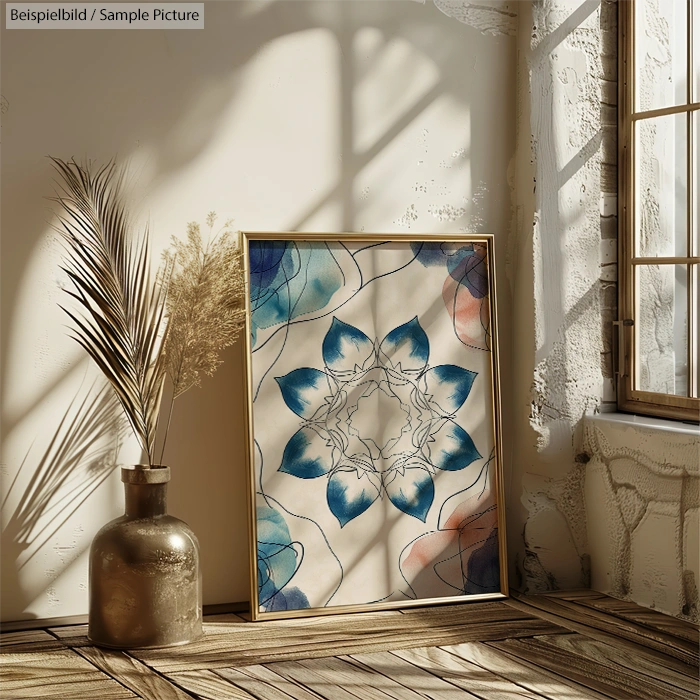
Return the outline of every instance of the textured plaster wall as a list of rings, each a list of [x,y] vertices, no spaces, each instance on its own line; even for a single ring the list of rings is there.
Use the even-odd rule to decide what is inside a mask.
[[[426,233],[488,231],[496,233],[498,278],[504,282],[511,195],[507,172],[515,151],[515,60],[514,13],[506,3],[414,2],[409,0],[317,2],[207,2],[204,31],[6,31],[2,32],[2,353],[2,620],[82,614],[87,610],[87,548],[97,528],[120,513],[123,491],[113,464],[139,460],[132,440],[121,439],[90,388],[98,375],[68,336],[57,302],[62,300],[59,247],[51,228],[52,171],[45,156],[129,160],[133,205],[140,226],[149,220],[156,253],[191,220],[202,221],[211,209],[243,230],[367,231]],[[240,345],[227,352],[216,377],[178,400],[165,461],[171,465],[170,510],[193,526],[202,546],[205,604],[248,599],[248,546],[244,470],[243,394]],[[511,313],[509,288],[504,284],[499,298],[506,430],[510,432]]]
[[[514,352],[515,402],[509,536],[515,585],[526,591],[585,586],[590,584],[590,563],[584,499],[585,455],[582,449],[581,421],[585,413],[613,400],[608,323],[615,307],[614,140],[614,52],[609,43],[616,30],[614,3],[585,0],[545,0],[522,6],[519,19],[519,91],[516,174],[517,206],[510,251],[510,276],[514,291]]]
[[[617,207],[616,126],[617,92],[617,3],[604,0],[542,0],[519,14],[518,122],[516,168],[516,214],[509,269],[514,291],[514,444],[510,501],[509,539],[516,586],[527,591],[587,586],[675,615],[698,620],[698,473],[700,442],[697,430],[681,429],[662,421],[641,421],[608,413],[615,405],[611,351],[611,321],[616,318]],[[654,268],[640,289],[649,303],[642,315],[642,341],[650,348],[645,368],[660,391],[674,388],[674,348],[684,344],[683,328],[665,311],[680,288]],[[659,231],[668,231],[672,200],[659,187],[660,171],[670,161],[661,144],[671,131],[657,127],[646,144],[651,155],[645,176],[643,233],[653,255],[674,244],[673,238],[660,239]],[[661,17],[670,4],[649,2],[651,49],[655,50],[646,67],[666,84],[672,73],[668,51],[670,23]]]
[[[673,426],[662,429],[651,420],[633,424],[603,415],[586,419],[584,426],[584,447],[590,458],[586,472],[585,488],[593,588],[671,614],[698,621],[699,550],[699,503],[700,435],[691,429]]]

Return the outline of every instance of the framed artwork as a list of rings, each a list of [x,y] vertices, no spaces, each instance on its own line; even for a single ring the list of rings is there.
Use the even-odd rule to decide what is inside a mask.
[[[246,364],[249,445],[248,466],[251,510],[251,605],[254,620],[506,597],[507,593],[492,235],[416,236],[349,234],[244,233],[241,238],[249,286]]]

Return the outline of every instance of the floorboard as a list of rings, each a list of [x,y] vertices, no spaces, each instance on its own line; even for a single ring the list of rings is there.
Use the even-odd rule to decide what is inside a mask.
[[[47,642],[53,643],[57,648],[62,645],[56,645],[56,638],[43,629],[36,630],[15,632],[10,632],[0,635],[0,646],[5,647],[29,644],[35,645]]]
[[[679,690],[660,681],[653,682],[647,678],[643,678],[618,664],[612,664],[595,660],[577,653],[573,650],[546,644],[540,639],[515,639],[488,643],[494,648],[508,653],[521,660],[527,661],[600,694],[618,700],[688,700],[688,695]]]
[[[312,689],[302,686],[294,679],[278,673],[271,669],[258,666],[248,666],[243,669],[227,668],[218,670],[216,673],[237,687],[244,690],[259,700],[319,700],[322,696],[317,695]]]
[[[617,635],[636,642],[644,641],[644,643],[665,653],[676,657],[687,663],[697,666],[700,660],[698,644],[673,633],[660,629],[658,625],[637,622],[615,614],[610,614],[591,606],[572,601],[561,599],[551,602],[555,605],[568,610],[567,617],[598,628],[605,631],[612,631]],[[647,611],[647,619],[650,620],[654,611]],[[541,597],[533,596],[529,599],[532,603]],[[674,619],[676,623],[682,622]]]
[[[566,633],[565,629],[531,614],[510,609],[502,604],[487,611],[481,607],[471,612],[470,606],[460,606],[446,615],[440,608],[415,610],[409,615],[394,613],[375,613],[263,622],[236,626],[234,635],[228,627],[219,628],[216,624],[207,626],[204,638],[178,650],[142,650],[132,652],[135,657],[164,674],[203,669],[213,669],[360,653],[479,640],[495,640],[544,634]],[[84,637],[70,641],[77,645],[84,644]]]
[[[571,610],[544,596],[531,596],[527,598],[514,598],[504,602],[508,605],[524,611],[536,611],[541,617],[567,629],[607,643],[613,643],[634,653],[645,655],[692,677],[698,677],[698,666],[692,659],[698,652],[689,654],[683,649],[657,642],[646,635],[631,634],[623,631],[612,616],[608,618],[581,618],[581,616],[572,616]]]
[[[528,660],[519,658],[483,643],[469,643],[446,647],[446,650],[461,658],[471,661],[496,674],[500,675],[525,688],[535,694],[539,694],[550,700],[608,700],[606,696],[591,691],[587,688],[569,679],[549,670],[540,667]]]
[[[10,650],[0,649],[0,686],[2,699],[25,700],[32,698],[59,698],[63,700],[94,700],[98,697],[102,700],[119,700],[139,697],[119,682],[101,671],[72,650],[63,648],[58,650],[42,651],[29,650],[24,647],[10,647]]]
[[[353,655],[353,659],[374,672],[396,680],[405,687],[413,689],[423,696],[432,700],[475,700],[478,696],[445,680],[439,676],[419,667],[391,652],[380,652],[372,654]]]
[[[645,609],[631,602],[618,600],[606,597],[591,599],[580,599],[573,601],[582,605],[643,626],[674,637],[688,641],[696,650],[700,644],[700,636],[698,628],[687,624],[683,621],[668,615],[662,614],[654,610]]]
[[[166,697],[170,700],[192,700],[195,696],[180,689],[174,684],[128,654],[118,651],[98,648],[94,646],[83,646],[74,650],[96,667],[114,678],[118,678],[120,682],[144,700],[161,700]]]
[[[250,623],[239,614],[227,613],[206,616],[204,639],[178,648],[122,652],[97,648],[87,638],[87,625],[79,624],[0,634],[0,697],[9,699],[54,698],[76,700],[312,700],[698,700],[698,626],[593,591],[577,589],[479,603]]]
[[[531,691],[477,664],[437,647],[425,647],[392,652],[397,656],[429,672],[439,676],[450,683],[473,693],[483,700],[540,700],[546,696]]]
[[[201,700],[255,700],[256,696],[250,694],[234,685],[212,671],[206,670],[188,671],[171,675],[170,677],[175,683]]]
[[[575,655],[603,663],[622,673],[631,673],[643,683],[651,687],[658,686],[659,697],[670,696],[676,690],[684,691],[697,700],[699,690],[697,680],[678,672],[662,663],[650,661],[646,656],[632,653],[618,646],[601,642],[579,634],[534,637],[543,644],[570,651]]]

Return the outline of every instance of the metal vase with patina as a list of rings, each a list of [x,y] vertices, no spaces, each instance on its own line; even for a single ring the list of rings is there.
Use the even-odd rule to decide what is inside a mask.
[[[137,467],[121,469],[121,477],[125,491],[125,514],[104,526],[96,535],[91,546],[89,562],[89,586],[90,592],[88,638],[93,644],[116,649],[130,649],[174,646],[194,641],[202,635],[202,593],[198,541],[187,523],[167,514],[167,485],[170,479],[170,468],[162,467]]]

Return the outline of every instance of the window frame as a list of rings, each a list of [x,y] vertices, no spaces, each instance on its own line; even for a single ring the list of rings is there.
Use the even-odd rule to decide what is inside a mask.
[[[635,94],[635,0],[618,0],[618,284],[618,320],[614,322],[613,353],[617,392],[617,404],[620,411],[695,422],[700,418],[700,398],[690,396],[697,391],[699,367],[692,360],[698,356],[698,302],[695,296],[700,290],[698,241],[691,235],[699,223],[697,210],[700,206],[700,200],[693,202],[694,187],[700,186],[699,163],[693,167],[694,135],[692,127],[693,113],[700,115],[700,94],[693,94],[693,10],[700,13],[700,0],[687,0],[687,39],[686,62],[687,88],[686,103],[673,107],[641,111],[636,111]],[[635,257],[635,155],[634,122],[656,117],[687,113],[687,207],[686,256],[670,257]],[[633,386],[637,370],[636,297],[634,268],[645,264],[684,264],[688,272],[687,294],[688,396],[682,396],[644,391]],[[695,265],[695,274],[691,274],[691,265]]]

